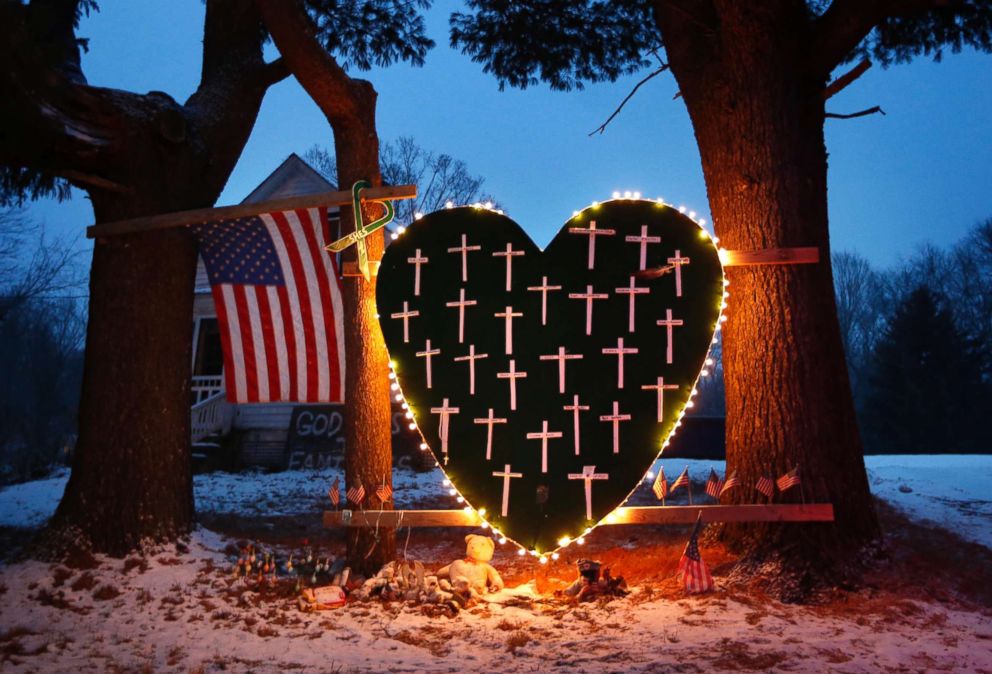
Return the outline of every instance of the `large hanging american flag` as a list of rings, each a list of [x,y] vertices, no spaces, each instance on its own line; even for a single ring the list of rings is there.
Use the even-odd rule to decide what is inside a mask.
[[[698,545],[698,537],[702,524],[700,512],[693,530],[679,563],[678,571],[685,589],[691,593],[707,592],[714,588],[714,583],[711,575],[705,563],[701,558]]]
[[[211,285],[221,331],[228,401],[243,403],[279,401],[314,402],[339,402],[343,400],[344,371],[343,308],[340,283],[334,259],[323,249],[329,239],[327,212],[324,207],[270,213],[223,221],[215,221],[193,226]]]

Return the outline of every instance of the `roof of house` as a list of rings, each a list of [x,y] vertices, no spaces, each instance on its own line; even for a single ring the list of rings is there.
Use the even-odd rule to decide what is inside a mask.
[[[337,190],[336,187],[296,154],[292,153],[241,202],[245,204],[257,203],[270,200]]]

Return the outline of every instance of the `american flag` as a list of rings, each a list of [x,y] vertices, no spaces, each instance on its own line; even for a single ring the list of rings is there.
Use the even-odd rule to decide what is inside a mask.
[[[335,507],[339,506],[340,498],[339,478],[335,478],[335,479],[328,491],[328,495],[330,500]]]
[[[800,484],[800,479],[798,475],[798,465],[791,470],[777,479],[776,484],[780,492],[783,492],[791,488]]]
[[[737,487],[739,483],[739,479],[735,471],[730,477],[726,479],[720,491],[720,495],[735,487]]]
[[[668,494],[668,486],[663,467],[659,467],[659,471],[652,487],[654,493],[659,500],[664,500]]]
[[[688,486],[690,482],[688,472],[688,467],[686,467],[676,480],[671,484],[670,491],[672,492],[679,487]]]
[[[339,402],[343,401],[344,359],[342,296],[335,260],[323,250],[329,236],[326,209],[313,208],[263,214],[231,220],[210,222],[193,226],[209,278],[221,329],[227,397],[232,402],[294,401],[299,402]]]
[[[722,492],[724,481],[719,479],[717,475],[713,469],[711,469],[709,477],[707,481],[705,490],[708,495],[718,500]]]
[[[348,501],[352,502],[356,505],[360,505],[365,498],[365,490],[363,485],[360,485],[351,487],[347,490],[346,494]]]
[[[380,501],[384,503],[390,500],[393,492],[391,486],[383,484],[376,488],[375,492],[377,497]]]
[[[714,583],[712,577],[700,555],[698,544],[698,537],[702,524],[700,512],[693,530],[679,563],[678,572],[686,591],[693,593],[707,592],[714,588]]]
[[[769,498],[771,498],[774,492],[774,484],[771,479],[765,476],[760,477],[755,486],[755,489]]]

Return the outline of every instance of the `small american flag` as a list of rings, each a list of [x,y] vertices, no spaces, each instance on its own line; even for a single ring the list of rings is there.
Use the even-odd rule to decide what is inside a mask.
[[[769,498],[771,498],[774,492],[774,484],[772,480],[765,476],[760,477],[755,486],[755,489]]]
[[[671,484],[670,491],[672,492],[679,487],[686,486],[686,488],[689,484],[688,465],[675,481]]]
[[[659,472],[653,484],[652,489],[658,500],[664,500],[668,494],[668,486],[663,467],[659,467]]]
[[[714,583],[711,575],[705,563],[701,558],[698,545],[698,537],[702,524],[700,512],[693,530],[679,563],[678,572],[686,592],[695,593],[707,592],[714,588]]]
[[[783,492],[791,488],[800,484],[800,479],[798,475],[798,465],[791,470],[777,479],[776,484],[780,492]]]
[[[357,485],[359,486],[354,486],[348,489],[346,495],[348,500],[356,505],[360,505],[365,498],[365,490],[363,485]]]
[[[339,506],[340,498],[339,478],[335,478],[331,486],[328,491],[328,495],[330,500],[335,507]]]
[[[715,499],[718,499],[723,489],[724,481],[719,479],[717,475],[712,468],[706,484],[705,490],[707,494]]]
[[[390,500],[393,492],[391,486],[383,484],[376,488],[375,492],[377,497],[380,501],[384,503]]]
[[[283,401],[312,402],[339,402],[343,401],[344,360],[342,296],[335,261],[324,249],[329,237],[326,208],[313,208],[263,214],[230,220],[208,222],[191,227],[198,241],[214,297],[224,354],[224,373],[228,400],[240,403]]]
[[[735,487],[739,486],[739,479],[735,471],[730,477],[726,479],[721,490],[720,491],[720,495]]]

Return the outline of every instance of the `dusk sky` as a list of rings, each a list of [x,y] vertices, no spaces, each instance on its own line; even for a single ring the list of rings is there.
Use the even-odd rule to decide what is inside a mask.
[[[459,2],[438,2],[428,15],[428,33],[438,44],[422,69],[403,64],[358,75],[371,80],[379,93],[378,128],[383,141],[410,135],[425,148],[464,160],[472,173],[486,177],[485,187],[542,247],[573,212],[594,200],[604,200],[615,190],[634,190],[694,209],[709,221],[705,187],[693,134],[683,102],[672,99],[678,88],[669,73],[645,84],[603,136],[587,137],[613,110],[641,76],[589,87],[583,92],[553,93],[545,86],[500,92],[496,80],[465,56],[448,48],[447,16]],[[887,113],[853,120],[827,120],[827,140],[830,159],[829,191],[832,244],[835,250],[855,250],[883,267],[909,255],[923,242],[950,243],[992,212],[992,57],[969,51],[935,64],[925,59],[886,70],[876,66],[827,105],[830,111],[849,113],[879,104]],[[79,35],[92,41],[82,64],[91,84],[139,91],[162,90],[182,102],[194,90],[199,76],[204,4],[199,0],[108,2],[80,26]],[[329,142],[330,132],[323,115],[291,78],[270,89],[249,142],[217,205],[236,204],[292,152],[303,154],[312,144]],[[36,203],[29,211],[53,233],[78,233],[93,220],[85,195],[77,191],[71,203]]]

